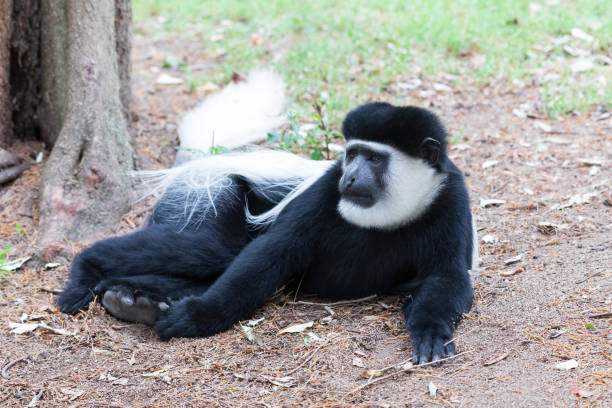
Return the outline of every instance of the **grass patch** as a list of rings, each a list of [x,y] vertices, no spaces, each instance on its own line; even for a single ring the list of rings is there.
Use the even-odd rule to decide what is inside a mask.
[[[204,72],[199,80],[226,81],[234,71],[247,71],[255,65],[273,65],[286,78],[298,112],[303,113],[325,93],[331,122],[335,127],[347,110],[359,103],[380,98],[398,103],[409,103],[400,96],[392,101],[386,90],[387,85],[412,75],[435,78],[442,72],[457,75],[456,86],[468,81],[485,82],[496,76],[520,82],[530,81],[537,69],[552,70],[559,78],[545,85],[542,96],[550,114],[562,114],[575,109],[584,109],[593,104],[611,104],[612,68],[597,64],[587,72],[572,74],[563,49],[567,44],[603,54],[612,54],[612,8],[607,0],[560,0],[553,5],[531,1],[431,0],[397,1],[375,0],[364,2],[347,0],[300,2],[293,1],[231,0],[221,2],[196,0],[134,0],[135,22],[156,21],[153,35],[202,36],[202,53],[220,62],[209,72]],[[595,37],[591,44],[571,37],[567,43],[552,41],[568,34],[575,26]],[[599,85],[591,79],[602,76],[607,84]]]

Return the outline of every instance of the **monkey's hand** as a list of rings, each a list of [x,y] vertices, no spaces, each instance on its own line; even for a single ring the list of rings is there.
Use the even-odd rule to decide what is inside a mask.
[[[413,362],[416,364],[422,364],[432,361],[434,366],[440,365],[436,361],[446,357],[450,357],[454,355],[455,351],[455,346],[452,340],[455,322],[429,318],[423,315],[413,313],[408,320],[407,325],[412,342],[413,350]]]
[[[407,328],[410,333],[413,346],[413,361],[418,364],[433,362],[454,355],[455,346],[452,341],[455,328],[462,315],[470,310],[472,301],[472,290],[469,276],[463,267],[447,268],[440,269],[427,275],[420,287],[414,291],[412,297],[405,306],[404,311],[406,318]],[[434,363],[435,367],[440,363]]]
[[[205,337],[217,334],[231,327],[235,320],[227,316],[222,307],[222,303],[213,301],[206,296],[200,297],[188,297],[176,302],[172,303],[167,311],[162,313],[155,324],[155,329],[159,336],[163,340],[168,340],[174,337]]]

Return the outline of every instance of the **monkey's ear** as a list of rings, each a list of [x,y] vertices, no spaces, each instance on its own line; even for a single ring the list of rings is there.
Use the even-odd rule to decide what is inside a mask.
[[[419,153],[422,158],[432,165],[436,164],[438,160],[441,147],[440,142],[432,138],[425,138],[421,144],[419,148]]]

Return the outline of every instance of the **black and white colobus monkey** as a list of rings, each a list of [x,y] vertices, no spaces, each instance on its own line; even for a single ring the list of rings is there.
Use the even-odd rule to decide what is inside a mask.
[[[147,227],[128,235],[100,241],[77,256],[72,266],[69,284],[58,300],[62,312],[73,314],[86,309],[96,293],[108,311],[119,318],[153,325],[161,338],[210,336],[228,329],[240,320],[250,317],[281,285],[294,284],[301,294],[315,294],[325,298],[356,298],[411,287],[411,296],[403,310],[412,341],[414,362],[422,363],[454,354],[453,332],[462,314],[471,310],[472,288],[468,271],[474,263],[475,241],[469,200],[462,174],[446,155],[446,132],[434,113],[415,107],[396,107],[386,103],[368,103],[348,113],[342,129],[347,142],[344,158],[332,163],[308,161],[287,153],[266,151],[215,156],[191,162],[164,173],[164,192]]]

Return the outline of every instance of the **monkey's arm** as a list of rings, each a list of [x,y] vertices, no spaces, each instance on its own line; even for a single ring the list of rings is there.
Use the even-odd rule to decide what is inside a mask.
[[[454,355],[455,347],[452,341],[454,330],[462,315],[470,310],[473,296],[470,278],[465,263],[458,260],[452,263],[452,259],[437,265],[436,269],[428,274],[419,288],[412,294],[412,298],[405,305],[404,312],[413,347],[413,362],[420,364]]]
[[[302,241],[286,234],[268,231],[248,244],[205,293],[199,296],[190,296],[171,304],[169,310],[161,315],[156,325],[156,331],[163,340],[175,337],[190,337],[211,336],[232,327],[237,321],[248,317],[273,294],[275,290],[300,272],[305,266],[304,259],[299,259],[299,254],[304,252],[305,248],[297,248],[296,245],[304,245]]]

